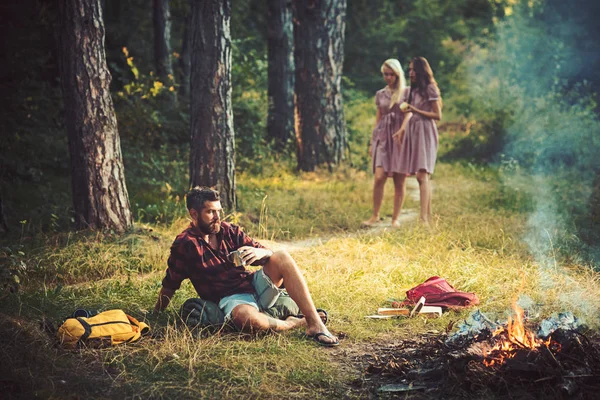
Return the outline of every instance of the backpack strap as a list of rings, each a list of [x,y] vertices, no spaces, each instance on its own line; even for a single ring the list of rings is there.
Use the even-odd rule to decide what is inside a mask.
[[[78,345],[82,342],[88,339],[92,332],[92,326],[80,317],[77,317],[76,320],[81,323],[84,329],[84,333],[79,339],[77,342],[77,346]]]

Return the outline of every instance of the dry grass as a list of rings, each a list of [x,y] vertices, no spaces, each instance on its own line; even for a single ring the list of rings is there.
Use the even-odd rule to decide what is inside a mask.
[[[459,290],[477,293],[482,312],[503,316],[515,296],[525,294],[541,305],[539,319],[559,311],[570,310],[598,330],[599,296],[598,274],[588,266],[556,260],[550,267],[541,267],[532,257],[522,239],[530,201],[525,194],[503,188],[493,171],[472,171],[441,164],[436,174],[434,198],[435,225],[427,230],[415,223],[374,234],[357,228],[370,213],[371,177],[346,169],[334,175],[323,173],[296,176],[282,172],[266,178],[239,177],[243,213],[229,216],[253,235],[272,240],[325,237],[319,244],[292,252],[303,270],[317,306],[328,309],[331,315],[331,330],[347,335],[342,345],[357,345],[391,335],[398,337],[428,331],[443,331],[450,323],[466,316],[468,312],[444,314],[443,318],[375,321],[364,318],[394,299],[402,300],[406,290],[434,275],[443,276]],[[37,245],[26,248],[22,259],[36,271],[20,296],[4,296],[1,312],[22,323],[13,322],[10,335],[3,335],[7,350],[0,361],[7,382],[14,382],[28,395],[36,391],[43,397],[64,397],[73,389],[82,390],[80,383],[101,381],[106,388],[101,394],[89,389],[85,397],[198,398],[334,398],[347,396],[346,384],[361,372],[349,372],[328,357],[329,352],[302,338],[300,331],[279,335],[246,336],[233,333],[193,336],[190,332],[175,327],[177,309],[186,298],[195,296],[191,285],[184,284],[166,313],[148,321],[159,336],[133,345],[101,350],[85,350],[73,353],[53,348],[50,341],[29,333],[43,314],[56,321],[79,306],[94,308],[122,308],[140,318],[153,306],[163,273],[170,240],[187,224],[181,219],[170,226],[139,226],[135,233],[117,239],[91,235],[36,240]],[[21,346],[27,346],[36,357],[34,366],[31,357],[21,361],[13,353]],[[72,367],[85,364],[78,381],[73,378]],[[385,208],[391,208],[391,184],[386,194]],[[406,206],[413,209],[419,205],[408,199]]]

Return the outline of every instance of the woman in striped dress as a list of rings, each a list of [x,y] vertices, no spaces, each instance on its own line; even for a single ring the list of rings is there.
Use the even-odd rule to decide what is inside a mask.
[[[377,108],[376,121],[371,140],[370,150],[374,175],[373,198],[373,212],[370,219],[363,222],[363,226],[371,226],[379,221],[379,215],[384,193],[384,187],[388,177],[392,177],[394,181],[394,207],[392,217],[392,226],[398,226],[398,219],[404,198],[405,189],[404,180],[399,173],[399,155],[400,149],[399,144],[392,139],[392,135],[399,130],[404,119],[404,113],[400,111],[399,105],[406,100],[407,91],[404,74],[400,62],[396,59],[388,59],[382,64],[381,71],[387,86],[376,92],[375,101]]]

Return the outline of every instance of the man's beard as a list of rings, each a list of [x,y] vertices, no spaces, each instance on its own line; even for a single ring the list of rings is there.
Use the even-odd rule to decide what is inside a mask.
[[[219,232],[221,227],[221,224],[219,220],[209,223],[205,223],[199,219],[198,218],[197,223],[198,229],[203,233],[208,235],[213,234],[215,234]]]

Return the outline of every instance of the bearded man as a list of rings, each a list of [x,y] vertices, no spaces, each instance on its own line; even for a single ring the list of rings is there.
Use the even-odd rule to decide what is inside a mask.
[[[339,340],[328,331],[314,304],[306,283],[294,259],[285,251],[272,252],[245,234],[238,226],[222,221],[222,209],[218,192],[208,187],[195,187],[186,195],[186,204],[192,221],[189,227],[177,236],[172,245],[167,269],[155,308],[156,313],[163,311],[184,279],[189,279],[201,299],[215,302],[224,313],[226,321],[231,321],[239,330],[256,331],[270,330],[280,332],[304,326],[306,335],[322,345],[329,347],[339,345]],[[289,317],[284,320],[273,318],[262,312],[273,305],[281,293],[284,284],[289,295],[297,304],[302,314],[298,317]],[[246,269],[245,265],[257,265],[263,267],[255,272]],[[231,254],[237,250],[241,263],[236,262]]]

